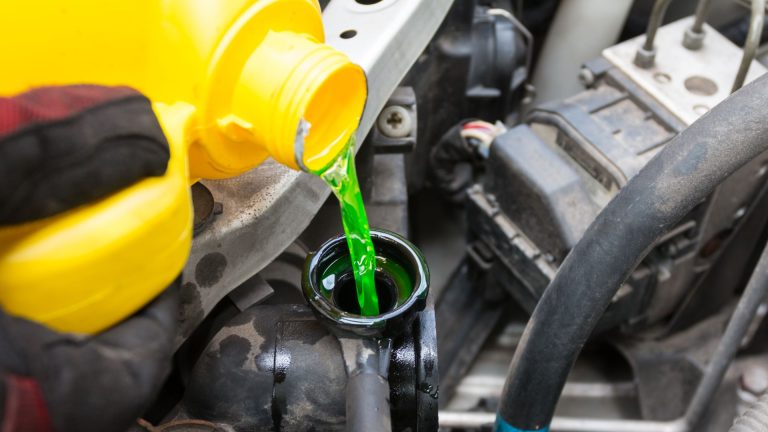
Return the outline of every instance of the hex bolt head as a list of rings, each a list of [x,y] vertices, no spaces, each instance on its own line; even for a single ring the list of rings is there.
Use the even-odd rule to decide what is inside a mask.
[[[410,112],[404,107],[397,105],[392,105],[384,108],[381,112],[377,120],[377,125],[381,133],[390,138],[405,138],[412,132],[413,126],[413,121]]]
[[[705,34],[703,30],[700,32],[694,32],[691,28],[687,28],[684,34],[683,43],[682,43],[684,47],[692,51],[699,50],[703,45]]]
[[[578,77],[581,83],[587,88],[589,88],[593,86],[595,82],[595,77],[593,72],[585,67],[580,70]]]
[[[648,50],[641,47],[637,52],[634,60],[634,64],[639,67],[645,69],[649,69],[654,65],[655,61],[656,49]]]

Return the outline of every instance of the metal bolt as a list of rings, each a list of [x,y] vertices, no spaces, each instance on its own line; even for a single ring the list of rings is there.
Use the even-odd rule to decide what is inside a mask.
[[[684,47],[690,50],[699,50],[703,45],[704,38],[705,34],[704,31],[698,32],[693,31],[693,29],[689,28],[684,32],[683,45]]]
[[[377,120],[377,125],[382,134],[391,138],[405,138],[410,134],[413,128],[413,122],[409,111],[404,107],[397,105],[391,105],[383,109]]]
[[[579,73],[578,77],[580,81],[585,87],[590,88],[595,82],[595,78],[594,74],[590,69],[586,68],[582,68]]]
[[[742,374],[740,378],[740,388],[750,393],[755,396],[760,396],[768,390],[768,370],[762,367],[756,366],[749,366]]]
[[[634,60],[634,64],[639,67],[645,69],[649,69],[654,65],[655,61],[656,49],[648,50],[641,47],[637,52]]]

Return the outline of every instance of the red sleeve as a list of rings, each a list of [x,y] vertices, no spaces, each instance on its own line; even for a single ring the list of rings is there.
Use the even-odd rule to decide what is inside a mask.
[[[120,99],[141,93],[128,87],[107,87],[91,85],[75,85],[73,86],[36,88],[13,97],[0,97],[0,136],[10,134],[27,126],[37,123],[53,122],[66,119],[92,107],[114,100]]]
[[[53,432],[53,430],[47,408],[37,381],[31,378],[14,375],[7,375],[5,382],[6,386],[5,403],[2,421],[0,425],[0,432]]]

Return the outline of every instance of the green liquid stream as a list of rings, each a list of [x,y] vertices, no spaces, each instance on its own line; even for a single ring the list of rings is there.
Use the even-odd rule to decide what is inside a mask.
[[[370,234],[370,230],[356,173],[354,157],[354,135],[347,143],[345,150],[341,152],[339,158],[326,168],[313,174],[318,175],[329,185],[340,204],[342,220],[350,253],[353,274],[355,279],[358,302],[360,306],[361,314],[365,316],[379,315],[379,306],[375,283],[376,256]]]

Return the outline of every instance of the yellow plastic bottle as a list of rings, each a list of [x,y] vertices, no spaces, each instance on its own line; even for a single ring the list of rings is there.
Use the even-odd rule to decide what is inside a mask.
[[[318,0],[143,0],[121,1],[87,0],[34,0],[5,3],[0,14],[0,59],[0,96],[9,96],[37,86],[76,84],[128,85],[141,91],[153,101],[155,110],[171,144],[171,159],[166,176],[148,179],[93,204],[37,222],[0,228],[0,305],[10,313],[36,320],[62,331],[94,333],[113,325],[151,300],[180,273],[190,249],[192,216],[188,185],[197,179],[233,177],[257,166],[268,156],[294,169],[323,167],[335,158],[357,126],[366,98],[365,74],[343,54],[323,43],[323,30]],[[309,124],[309,132],[297,144],[297,132],[302,119]]]

